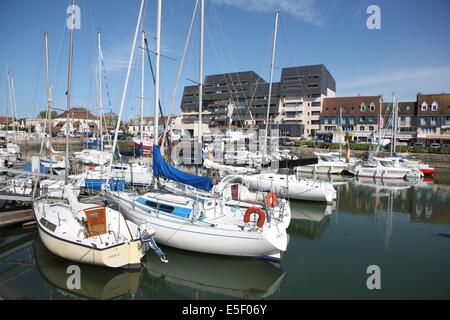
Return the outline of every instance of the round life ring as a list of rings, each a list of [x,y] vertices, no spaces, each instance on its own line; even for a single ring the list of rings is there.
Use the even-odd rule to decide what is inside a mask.
[[[275,192],[271,192],[266,195],[266,206],[269,207],[274,208],[277,204],[277,194]]]
[[[250,222],[250,218],[252,214],[258,214],[258,219],[256,224],[258,228],[262,228],[264,224],[266,219],[266,215],[264,211],[260,208],[252,207],[247,209],[244,215],[244,223],[248,223]]]

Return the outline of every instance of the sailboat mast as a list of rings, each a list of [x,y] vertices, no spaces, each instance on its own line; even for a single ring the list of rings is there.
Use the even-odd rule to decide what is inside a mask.
[[[342,138],[342,107],[340,107],[339,110],[339,141],[339,161],[341,158],[341,154],[342,148],[341,144]]]
[[[269,80],[269,85],[268,102],[267,107],[266,124],[264,141],[263,152],[263,156],[267,156],[267,143],[268,137],[269,121],[270,109],[271,99],[272,89],[273,73],[275,57],[276,41],[277,38],[278,20],[279,11],[277,10],[275,14],[275,18],[274,33],[273,38],[272,53],[271,66]]]
[[[144,115],[143,117],[144,111],[144,74],[145,50],[145,33],[143,30],[141,33],[141,86],[141,107],[140,128],[140,139],[142,144],[143,144],[143,140],[144,122]],[[143,151],[142,149],[142,153],[143,155]]]
[[[201,144],[202,142],[202,118],[203,96],[203,71],[204,49],[204,0],[201,0],[200,9],[200,44],[199,77],[199,99],[198,97],[199,105],[199,110],[198,135],[198,143]]]
[[[49,151],[50,169],[50,173],[52,173],[52,162],[53,158],[52,155],[52,140],[51,119],[51,103],[52,99],[51,94],[51,89],[49,73],[49,60],[48,39],[48,33],[46,32],[44,33],[45,45],[45,50],[46,58],[45,56],[46,66],[46,70],[47,92],[47,117],[48,133]],[[50,175],[50,179],[52,179],[52,175]]]
[[[158,144],[159,132],[158,128],[159,126],[159,111],[158,107],[159,99],[159,93],[160,71],[160,51],[161,29],[161,20],[162,0],[157,0],[157,17],[156,40],[156,61],[155,72],[154,95],[154,144]]]
[[[8,67],[5,68],[7,68],[6,72],[7,76],[8,91],[9,97],[9,105],[11,109],[11,113],[13,116],[12,105],[12,99],[11,84],[10,71],[9,73]],[[8,114],[7,114],[6,133],[6,141],[8,144],[9,129],[8,131],[9,127]],[[12,125],[14,120],[12,115]]]
[[[65,184],[67,185],[68,181],[69,161],[69,145],[70,123],[70,118],[71,96],[72,70],[73,45],[73,32],[74,20],[72,23],[70,30],[70,34],[69,57],[68,69],[67,94],[67,109],[66,132],[66,140],[65,171]],[[72,0],[72,13],[75,20],[75,0]]]
[[[103,153],[104,148],[103,141],[103,109],[102,88],[102,73],[101,52],[101,35],[99,31],[98,34],[98,65],[98,84],[99,104],[100,120],[99,124],[100,136],[100,149]]]

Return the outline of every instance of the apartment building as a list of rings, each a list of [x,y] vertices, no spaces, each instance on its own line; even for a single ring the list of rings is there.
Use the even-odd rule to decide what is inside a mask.
[[[423,94],[419,93],[417,96],[417,115],[415,124],[417,129],[417,142],[421,142],[427,144],[435,143],[446,144],[450,144],[450,94],[443,93],[439,94]]]
[[[320,132],[332,132],[336,133],[341,130],[344,132],[349,132],[354,142],[367,142],[374,141],[378,132],[380,124],[380,113],[382,106],[382,99],[379,94],[378,96],[335,97],[331,98],[324,98],[323,101],[322,111],[320,115]]]
[[[311,137],[320,127],[320,116],[323,98],[335,96],[336,86],[335,81],[330,73],[324,65],[314,65],[310,66],[282,68],[280,81],[272,83],[272,88],[269,112],[269,123],[278,125],[288,132],[304,132],[304,136]],[[249,126],[265,128],[267,113],[269,89],[269,83],[253,71],[248,71],[223,74],[209,75],[205,78],[203,94],[202,121],[212,127],[226,128],[231,125],[235,127],[245,127]],[[191,124],[198,123],[198,85],[185,87],[181,104],[183,124]],[[294,126],[299,126],[295,130]]]

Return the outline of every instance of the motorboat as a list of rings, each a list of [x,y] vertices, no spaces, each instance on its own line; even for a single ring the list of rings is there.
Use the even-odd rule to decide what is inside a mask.
[[[108,163],[112,158],[113,156],[111,152],[109,151],[102,151],[94,149],[85,149],[77,153],[76,151],[74,154],[75,158],[80,160],[82,163],[87,164],[100,165],[104,165]]]
[[[345,170],[352,164],[356,163],[356,159],[351,159],[347,162],[339,157],[339,153],[335,153],[329,152],[331,153],[314,153],[318,159],[318,163],[304,166],[300,166],[296,168],[296,171],[301,173],[324,174],[341,174]]]
[[[261,190],[270,190],[287,197],[290,199],[310,201],[325,202],[330,203],[336,199],[336,191],[331,183],[325,181],[321,181],[299,178],[295,175],[290,174],[268,173],[259,173],[261,174],[249,175],[241,175],[244,184],[248,185],[250,189]]]
[[[382,178],[385,179],[415,179],[419,178],[424,175],[416,168],[409,168],[401,166],[395,164],[395,162],[388,158],[374,158],[373,160],[355,164],[355,166],[351,169],[349,171],[358,177]]]
[[[408,168],[413,169],[418,169],[423,175],[427,175],[429,176],[434,175],[435,171],[435,168],[426,163],[424,163],[420,161],[412,159],[406,154],[395,154],[391,157],[387,158],[378,158],[381,159],[388,159],[392,161],[397,165]]]

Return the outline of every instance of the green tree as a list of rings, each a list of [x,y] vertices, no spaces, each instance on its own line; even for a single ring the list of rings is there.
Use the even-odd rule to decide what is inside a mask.
[[[38,118],[45,119],[46,117],[46,115],[47,111],[45,110],[43,111],[42,111],[38,114]],[[55,119],[57,117],[58,113],[56,111],[52,111],[51,114],[51,119]]]

